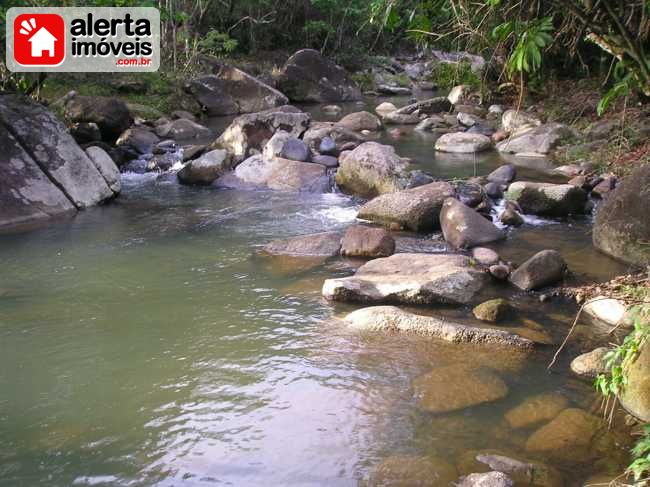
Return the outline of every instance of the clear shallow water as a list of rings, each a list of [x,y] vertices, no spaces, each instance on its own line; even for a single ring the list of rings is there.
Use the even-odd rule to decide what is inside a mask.
[[[35,230],[0,234],[0,486],[138,485],[356,486],[383,457],[398,454],[437,455],[454,464],[465,451],[487,447],[520,453],[525,434],[509,430],[503,423],[503,413],[529,395],[557,390],[582,407],[592,406],[591,386],[565,373],[571,347],[553,374],[545,372],[553,347],[529,357],[432,342],[412,337],[357,335],[330,319],[351,310],[351,306],[332,306],[319,299],[323,279],[350,273],[352,264],[337,260],[304,264],[258,256],[256,250],[269,239],[345,227],[354,217],[354,202],[344,196],[253,193],[190,188],[146,177],[125,178],[123,195],[114,203]],[[410,380],[438,365],[468,362],[496,369],[510,386],[510,394],[504,401],[438,417],[417,410]],[[588,224],[578,222],[577,232],[565,225],[521,228],[500,250],[513,261],[542,248],[559,248],[582,278],[609,277],[620,267],[589,249]],[[521,327],[525,317],[543,325],[557,344],[566,332],[574,310],[557,303],[541,305],[526,296],[514,295],[523,311],[509,326]],[[592,465],[562,466],[569,479],[581,479],[592,471],[618,467],[616,451]],[[429,154],[427,146],[405,141],[397,147],[400,155]],[[419,310],[473,323],[468,310]],[[454,177],[473,171],[475,165],[460,161],[449,170]],[[500,163],[489,155],[479,174]],[[435,165],[435,159],[415,163]]]

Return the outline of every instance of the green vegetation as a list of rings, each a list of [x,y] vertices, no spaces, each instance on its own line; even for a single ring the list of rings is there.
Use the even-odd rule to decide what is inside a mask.
[[[448,89],[460,84],[468,85],[475,89],[479,89],[481,85],[481,78],[471,70],[471,65],[467,62],[462,62],[458,63],[439,63],[433,66],[428,78],[435,83],[439,88]]]
[[[637,357],[641,348],[647,343],[650,336],[650,288],[643,286],[628,286],[622,290],[627,303],[631,303],[629,309],[633,320],[634,328],[624,339],[622,343],[614,347],[605,357],[608,373],[599,375],[595,382],[596,389],[609,400],[605,403],[610,405],[610,414],[612,414],[616,404],[616,400],[627,385],[627,370]],[[643,428],[642,435],[632,450],[633,462],[628,466],[627,473],[633,476],[635,482],[650,480],[650,425],[645,424]]]

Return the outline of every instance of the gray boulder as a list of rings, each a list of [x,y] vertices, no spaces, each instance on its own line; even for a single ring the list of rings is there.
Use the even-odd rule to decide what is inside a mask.
[[[228,170],[229,166],[229,161],[227,151],[216,149],[204,154],[197,159],[191,161],[185,164],[181,170],[177,174],[178,180],[183,184],[194,185],[208,185],[213,183],[217,178]]]
[[[520,289],[527,291],[534,290],[557,283],[563,279],[568,267],[561,255],[556,250],[543,250],[534,255],[517,268],[510,276],[510,282]]]
[[[446,182],[434,182],[411,189],[381,195],[374,198],[361,207],[358,214],[358,218],[394,228],[419,232],[429,232],[439,227],[439,217],[443,202],[446,198],[454,196],[455,192],[452,186]]]
[[[19,155],[16,161],[9,160],[9,164],[18,169],[21,164],[17,161],[26,159],[19,154],[27,153],[44,174],[45,178],[38,177],[39,181],[49,181],[57,187],[76,208],[85,208],[112,198],[115,194],[93,162],[68,133],[62,123],[49,111],[41,105],[22,98],[10,95],[2,95],[0,99],[0,122],[11,135],[4,135],[9,147],[13,147],[13,152]],[[26,188],[20,193],[23,197],[18,197],[18,193],[9,199],[22,201],[23,211],[30,201],[37,202],[42,198],[52,203],[52,212],[57,214],[56,208],[66,208],[53,190],[49,190],[43,186],[43,197],[37,193],[28,193]],[[38,187],[15,176],[10,183],[18,187],[7,186],[7,191],[14,191],[21,187]],[[50,204],[43,204],[42,209],[48,208]]]
[[[310,115],[302,112],[291,106],[284,106],[256,113],[242,115],[234,119],[217,140],[210,147],[227,150],[234,166],[255,153],[260,153],[266,144],[277,131],[282,130],[298,138],[308,129],[311,119]]]
[[[304,133],[303,140],[313,151],[328,155],[338,155],[346,146],[351,145],[355,147],[361,144],[364,140],[360,135],[336,123],[322,122],[313,122],[308,130]],[[330,140],[334,143],[334,147],[331,146]]]
[[[141,155],[147,153],[151,153],[153,146],[160,141],[159,137],[153,132],[144,128],[138,127],[133,127],[128,129],[120,135],[116,142],[116,146],[120,147],[129,151],[135,155]]]
[[[292,55],[286,62],[280,74],[278,81],[278,88],[287,95],[291,101],[306,102],[329,103],[343,101],[356,101],[362,98],[361,91],[348,75],[345,70],[313,49],[303,49]]]
[[[331,188],[331,183],[325,166],[318,164],[294,161],[277,157],[273,158],[266,158],[259,155],[250,157],[238,165],[233,172],[221,177],[215,182],[216,186],[247,190],[269,190],[291,192],[298,192],[321,193],[328,192]]]
[[[343,192],[364,197],[373,197],[381,194],[394,192],[405,188],[408,183],[407,162],[398,156],[392,146],[384,145],[374,142],[365,142],[350,152],[341,156],[339,163],[339,168],[336,175],[336,183]]]
[[[96,146],[90,146],[85,151],[88,156],[104,179],[111,190],[117,195],[121,190],[121,179],[119,169],[108,153],[101,148]]]
[[[405,115],[417,113],[418,114],[432,115],[433,114],[449,112],[453,105],[444,97],[435,97],[432,98],[416,102],[403,107],[397,110],[396,113]]]
[[[505,234],[492,223],[475,211],[454,198],[448,198],[444,201],[440,216],[440,222],[444,238],[451,245],[455,248],[469,248],[486,243],[496,241],[505,238]]]
[[[496,145],[496,149],[500,152],[516,154],[523,156],[542,156],[548,154],[560,144],[574,136],[573,132],[568,126],[557,123],[548,123],[528,130],[523,133],[504,140],[500,142]]]
[[[508,184],[512,182],[516,177],[517,172],[515,164],[505,164],[492,171],[487,177],[487,181],[502,184]]]
[[[646,164],[632,172],[629,176],[624,179],[602,204],[598,208],[595,224],[593,230],[593,240],[594,246],[603,252],[619,260],[638,267],[644,267],[650,264],[650,246],[646,244],[650,239],[650,219],[647,213],[650,208],[650,164]]]
[[[64,106],[64,113],[65,117],[69,122],[76,123],[95,123],[100,129],[102,140],[109,142],[113,142],[131,125],[133,121],[127,105],[119,99],[106,97],[74,95],[68,98]]]
[[[440,152],[463,153],[475,153],[484,151],[490,149],[492,145],[490,138],[481,134],[461,132],[454,132],[452,133],[443,134],[435,143],[435,149]]]
[[[507,200],[516,202],[524,213],[551,216],[565,216],[571,214],[584,214],[587,195],[581,188],[567,184],[540,183],[524,181],[513,182],[509,187],[505,196]]]
[[[215,67],[214,74],[202,76],[192,80],[188,85],[187,89],[210,116],[219,116],[232,114],[253,113],[288,104],[288,98],[277,90],[241,70],[231,66],[222,64]]]
[[[325,280],[322,293],[329,300],[374,303],[429,304],[465,304],[471,301],[482,288],[485,283],[485,274],[472,267],[470,259],[462,255],[400,253],[389,257],[372,260],[358,269],[354,276],[343,278]]]
[[[542,123],[540,119],[534,115],[526,112],[511,109],[504,112],[502,116],[502,126],[505,131],[509,133],[522,133],[526,131],[542,125]]]

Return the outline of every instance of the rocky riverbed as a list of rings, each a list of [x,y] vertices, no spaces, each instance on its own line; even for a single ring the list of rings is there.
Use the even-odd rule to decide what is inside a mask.
[[[585,163],[556,167],[551,156],[558,147],[579,143],[593,136],[508,106],[486,106],[465,86],[446,94],[426,93],[418,98],[365,96],[342,69],[308,49],[289,58],[275,88],[232,67],[218,65],[187,87],[209,118],[182,110],[152,120],[138,117],[119,99],[88,98],[73,92],[57,102],[68,128],[43,106],[12,95],[0,96],[0,118],[9,177],[1,186],[4,264],[10,279],[0,288],[7,366],[27,367],[17,351],[31,354],[22,334],[33,337],[35,347],[48,351],[47,322],[57,331],[53,370],[38,370],[43,383],[70,381],[89,392],[51,390],[51,394],[81,416],[62,414],[57,404],[39,403],[30,414],[27,436],[18,432],[16,416],[32,392],[20,390],[21,370],[0,376],[11,399],[0,432],[12,442],[0,454],[9,460],[8,479],[24,479],[34,460],[54,462],[43,470],[59,485],[98,481],[110,468],[97,458],[86,476],[79,474],[78,459],[107,450],[117,459],[114,482],[202,476],[238,484],[269,478],[278,483],[401,485],[577,485],[595,475],[614,477],[626,462],[629,437],[607,429],[588,381],[602,368],[602,350],[624,314],[615,300],[590,307],[551,375],[544,369],[572,322],[576,307],[554,293],[557,286],[603,280],[648,263],[648,166],[621,181]],[[632,396],[624,404],[630,414],[648,420],[643,361]],[[114,381],[106,405],[90,397],[96,381],[78,369],[96,367],[100,381]],[[229,458],[231,469],[191,458],[207,454]],[[92,332],[108,335],[108,353],[94,351]],[[122,412],[109,410],[118,398],[129,401]],[[61,463],[50,456],[65,451],[71,460]],[[179,373],[166,363],[166,355],[181,364]],[[295,460],[276,455],[284,444]],[[117,425],[124,415],[134,435]],[[245,443],[251,445],[255,467],[247,459]],[[132,354],[122,349],[133,332]],[[42,289],[47,298],[39,303],[33,289]],[[83,412],[86,400],[101,412]],[[141,431],[153,431],[155,447]],[[152,399],[131,396],[141,389]]]

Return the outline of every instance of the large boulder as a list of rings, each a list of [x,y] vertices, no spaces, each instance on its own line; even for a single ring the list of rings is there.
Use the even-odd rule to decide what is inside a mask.
[[[152,131],[141,127],[131,127],[121,134],[116,142],[116,146],[120,147],[131,156],[134,158],[140,155],[152,152],[152,147],[160,141],[159,137]]]
[[[440,152],[463,153],[475,153],[484,151],[491,148],[491,139],[483,134],[462,132],[454,132],[445,134],[435,141],[435,149]]]
[[[429,232],[439,227],[439,218],[443,203],[446,198],[454,196],[455,192],[453,186],[446,182],[441,181],[427,184],[410,189],[381,195],[374,198],[361,207],[357,216],[358,218],[387,226],[391,228],[396,228],[418,232]]]
[[[512,182],[505,195],[507,200],[515,201],[524,213],[548,216],[566,216],[572,214],[584,214],[587,200],[587,195],[585,191],[578,187],[567,184],[540,183],[525,181]]]
[[[593,240],[594,246],[603,252],[617,259],[634,266],[644,267],[650,264],[650,247],[647,243],[650,239],[650,219],[647,214],[650,207],[650,164],[646,164],[633,172],[621,182],[603,203],[599,206],[593,231]]]
[[[253,154],[254,152],[261,153],[266,144],[277,131],[282,130],[295,137],[299,137],[306,131],[310,124],[311,118],[309,114],[301,112],[293,107],[289,106],[284,106],[256,113],[242,115],[234,119],[221,135],[210,147],[215,148],[220,148],[228,151],[234,166]]]
[[[394,306],[374,306],[357,310],[347,315],[344,320],[351,328],[361,331],[400,332],[417,334],[431,337],[455,343],[467,343],[514,347],[520,349],[529,349],[533,348],[533,342],[516,334],[505,331],[488,328],[474,327],[439,319],[434,317],[418,315],[404,311]]]
[[[505,164],[500,166],[487,175],[487,180],[494,183],[501,184],[508,184],[512,182],[516,177],[517,172],[515,164]]]
[[[232,114],[253,113],[288,104],[288,98],[282,93],[252,76],[232,66],[222,64],[215,67],[214,74],[202,76],[194,79],[188,84],[187,89],[210,116],[219,116]]]
[[[339,161],[340,166],[336,175],[336,183],[343,192],[364,197],[373,197],[380,194],[389,193],[405,189],[408,183],[408,175],[406,171],[408,163],[396,154],[395,150],[392,146],[384,145],[374,142],[365,142],[350,152],[341,157]]]
[[[367,483],[368,487],[437,487],[448,486],[458,476],[455,468],[444,460],[431,457],[403,456],[393,456],[385,459],[379,464],[371,469]]]
[[[0,162],[3,168],[3,175],[0,179],[0,226],[13,225],[32,220],[45,218],[74,211],[75,207],[62,191],[49,178],[41,169],[37,163],[7,129],[4,124],[0,124],[0,145],[3,149],[0,155]]]
[[[399,253],[390,257],[372,260],[358,269],[354,276],[325,280],[322,293],[328,300],[372,303],[403,304],[465,304],[471,302],[486,282],[486,275],[472,267],[470,258],[460,255]]]
[[[395,250],[395,239],[384,229],[358,225],[353,225],[347,229],[342,240],[341,255],[351,257],[361,257],[368,258],[387,257],[393,254]]]
[[[440,223],[445,240],[456,249],[469,248],[506,238],[504,232],[498,228],[492,223],[475,211],[454,198],[448,198],[444,201],[440,215]]]
[[[228,169],[228,153],[223,150],[217,149],[206,153],[198,158],[187,163],[177,174],[180,183],[192,185],[208,185],[213,182]]]
[[[395,111],[395,113],[401,115],[422,114],[429,115],[448,112],[452,109],[452,105],[446,97],[436,97],[416,102],[405,106]]]
[[[557,283],[563,279],[567,270],[567,266],[560,253],[554,250],[543,250],[534,255],[517,268],[510,276],[510,282],[520,289],[525,291],[534,290]]]
[[[338,124],[354,132],[360,132],[365,130],[370,131],[379,131],[382,127],[381,122],[377,116],[367,111],[361,111],[348,114],[341,119]]]
[[[317,257],[330,257],[338,255],[341,247],[341,234],[338,232],[325,232],[323,233],[304,235],[278,240],[274,240],[263,247],[262,252],[269,255],[282,256]]]
[[[478,368],[474,365],[466,363],[455,364],[439,367],[413,381],[413,386],[418,407],[423,410],[434,413],[444,413],[461,410],[470,407],[503,399],[508,395],[509,389],[503,380],[495,373],[488,369]]]
[[[560,144],[575,135],[568,126],[557,123],[548,123],[528,130],[521,134],[513,136],[500,142],[496,145],[496,149],[500,152],[516,154],[522,156],[543,156],[548,154]]]
[[[115,141],[132,123],[132,117],[126,104],[119,99],[115,98],[96,96],[87,96],[75,95],[68,98],[64,106],[64,114],[67,120],[73,123],[94,123],[99,127],[103,140],[109,142]]]
[[[59,192],[63,193],[69,202],[77,208],[85,208],[102,202],[113,197],[115,193],[95,164],[77,144],[59,120],[43,106],[23,98],[4,94],[0,99],[0,121],[6,132],[2,137],[6,142],[7,151],[1,157],[7,157],[7,167],[15,167],[16,173],[6,183],[6,191],[12,193],[5,198],[16,209],[8,214],[7,220],[29,219],[29,215],[55,214],[71,208],[60,197]],[[27,167],[25,175],[19,176],[23,162]],[[34,181],[28,180],[27,171],[31,172]],[[58,191],[49,187],[50,183],[57,187]],[[8,155],[15,154],[15,160]],[[38,191],[39,186],[43,192]]]
[[[90,146],[85,151],[88,156],[102,176],[113,193],[118,194],[121,190],[121,178],[119,169],[108,153],[103,149],[97,146]]]
[[[626,372],[627,383],[620,397],[621,404],[633,415],[646,422],[650,422],[650,348],[647,341],[641,349],[635,360],[630,364]]]
[[[328,103],[343,101],[356,101],[362,98],[361,92],[357,85],[351,79],[343,68],[321,55],[318,51],[311,49],[303,49],[292,55],[286,62],[280,74],[278,81],[278,88],[287,95],[291,101],[304,102]]]
[[[258,155],[250,157],[238,165],[233,172],[225,175],[217,180],[215,184],[218,186],[236,189],[267,189],[276,191],[295,192],[324,193],[330,191],[331,187],[330,178],[327,174],[327,168],[320,164],[295,161],[278,157],[268,158]]]

